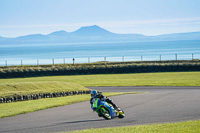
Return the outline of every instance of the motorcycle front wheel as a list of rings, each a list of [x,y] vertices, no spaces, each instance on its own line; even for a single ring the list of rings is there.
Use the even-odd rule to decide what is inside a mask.
[[[110,112],[107,108],[102,107],[99,111],[100,115],[106,119],[106,120],[110,120],[111,119]]]
[[[118,118],[124,118],[125,116],[124,112],[125,111],[121,110],[117,113],[119,113]]]

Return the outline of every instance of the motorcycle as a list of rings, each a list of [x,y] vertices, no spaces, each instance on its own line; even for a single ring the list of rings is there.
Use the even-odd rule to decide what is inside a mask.
[[[124,118],[125,116],[125,115],[123,110],[119,108],[118,108],[116,111],[112,105],[104,101],[102,101],[98,98],[94,99],[92,100],[94,100],[93,103],[92,108],[95,109],[96,109],[96,111],[100,118],[101,117],[102,117],[106,119],[107,120],[109,120],[117,117],[120,118]]]

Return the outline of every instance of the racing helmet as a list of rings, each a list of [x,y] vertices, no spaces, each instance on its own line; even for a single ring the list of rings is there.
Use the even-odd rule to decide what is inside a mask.
[[[92,90],[91,93],[90,93],[92,98],[93,98],[97,95],[97,91],[96,90]]]

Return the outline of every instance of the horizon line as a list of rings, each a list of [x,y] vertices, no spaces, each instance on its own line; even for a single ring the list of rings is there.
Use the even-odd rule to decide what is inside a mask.
[[[121,35],[131,34],[129,35],[133,34],[147,36],[151,37],[149,36],[158,36],[163,35],[176,34],[193,33],[200,32],[200,30],[196,31],[182,32],[173,32],[164,34],[152,35],[148,35],[136,33],[115,33],[101,27],[97,25],[95,26],[97,26],[114,34],[123,34]],[[15,38],[27,36],[32,35],[42,35],[46,36],[52,33],[56,32],[65,31],[67,33],[72,33],[76,31],[77,31],[77,30],[69,32],[68,32],[65,30],[56,30],[58,31],[54,31],[47,34],[40,33],[26,34],[18,36],[9,37],[1,36],[0,34],[0,37],[5,38]],[[92,25],[90,26],[82,26],[85,27],[91,27],[96,25]],[[81,26],[79,29],[82,28]]]

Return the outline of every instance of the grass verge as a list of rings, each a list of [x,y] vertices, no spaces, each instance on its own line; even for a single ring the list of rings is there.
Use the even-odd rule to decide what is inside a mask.
[[[34,83],[37,82],[63,82],[76,83],[80,84],[84,86],[200,86],[200,72],[167,72],[165,73],[145,73],[125,74],[112,74],[92,75],[84,75],[64,76],[50,76],[44,77],[24,78],[4,79],[0,79],[0,85],[3,84],[30,82]]]
[[[32,112],[44,109],[56,107],[60,106],[67,105],[75,103],[84,101],[88,101],[91,98],[90,95],[86,94],[88,95],[80,95],[70,96],[54,98],[41,99],[35,100],[26,101],[18,102],[8,103],[4,103],[0,104],[0,118],[11,116],[13,116],[30,112]],[[102,93],[106,96],[112,96],[126,94],[138,94],[135,92],[136,93],[130,92],[111,92],[113,93],[107,92],[109,93]]]
[[[64,82],[56,81],[43,81],[31,82],[26,82],[26,79],[24,79],[24,82],[13,82],[15,81],[8,83],[0,83],[0,97],[3,97],[12,96],[16,94],[19,95],[39,94],[44,93],[51,93],[67,91],[73,91],[86,90],[90,90],[79,84],[73,83]]]
[[[200,131],[200,121],[188,121],[186,122],[175,123],[161,124],[146,125],[134,126],[130,126],[120,127],[110,128],[90,129],[77,131],[69,132],[66,133],[102,133],[102,131],[108,133],[199,133]]]

